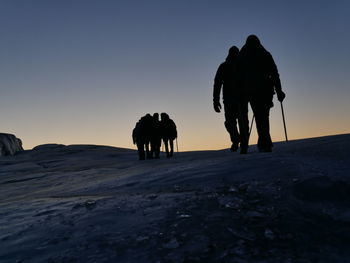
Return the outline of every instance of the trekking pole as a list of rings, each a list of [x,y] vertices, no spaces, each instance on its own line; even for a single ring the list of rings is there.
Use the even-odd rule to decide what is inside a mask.
[[[176,142],[177,152],[179,152],[178,147],[178,141],[176,137]]]
[[[252,130],[255,117],[255,115],[253,115],[251,124],[248,136],[248,142],[252,131]]]
[[[284,130],[285,134],[286,142],[288,142],[287,132],[285,118],[283,106],[282,102],[280,102],[282,114],[283,122],[284,126]]]

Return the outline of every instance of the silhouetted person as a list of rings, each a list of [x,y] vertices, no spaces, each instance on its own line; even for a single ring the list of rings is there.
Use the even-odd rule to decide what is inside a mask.
[[[153,129],[151,139],[151,156],[152,154],[152,157],[154,152],[154,157],[158,159],[160,156],[161,138],[162,140],[161,133],[161,125],[159,119],[159,115],[158,113],[154,113],[152,119],[153,117]]]
[[[168,158],[173,156],[174,147],[174,143],[173,142],[177,137],[177,131],[176,126],[173,120],[170,119],[168,114],[166,113],[161,113],[161,122],[160,120],[161,128],[161,136],[165,145],[166,155]],[[169,144],[170,146],[170,152],[169,149]]]
[[[141,160],[145,160],[145,158],[149,159],[153,158],[152,157],[149,147],[150,142],[151,144],[151,139],[153,128],[153,119],[151,115],[147,114],[144,116],[137,122],[132,134],[134,144],[136,144],[138,149],[139,159]]]
[[[229,52],[225,62],[221,63],[218,69],[214,79],[213,102],[214,109],[217,113],[221,111],[220,97],[221,89],[223,90],[223,98],[225,117],[225,125],[226,129],[230,135],[231,143],[232,141],[231,151],[237,151],[240,142],[241,149],[241,153],[246,153],[248,146],[248,137],[247,135],[249,127],[248,120],[248,102],[240,96],[239,79],[237,65],[237,61],[239,50],[236,46],[232,46],[229,50]],[[237,127],[237,120],[238,121],[240,133]]]
[[[270,136],[269,117],[270,108],[273,107],[273,96],[276,91],[278,100],[282,102],[285,97],[285,95],[281,88],[281,84],[277,67],[271,54],[262,46],[258,37],[254,35],[249,35],[245,43],[240,52],[238,62],[238,67],[241,84],[240,88],[243,95],[249,101],[255,116],[257,130],[259,138],[258,141],[258,149],[262,152],[272,152],[272,141]]]

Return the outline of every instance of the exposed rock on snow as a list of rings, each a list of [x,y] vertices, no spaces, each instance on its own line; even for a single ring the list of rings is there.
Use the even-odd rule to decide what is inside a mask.
[[[44,145],[39,145],[33,148],[33,150],[39,150],[37,151],[42,150],[40,151],[45,150],[50,150],[50,151],[54,150],[58,148],[65,147],[65,145],[61,144],[42,144]]]
[[[16,136],[12,134],[0,133],[0,156],[14,155],[15,153],[19,151],[23,151],[22,142],[19,138],[16,138]]]

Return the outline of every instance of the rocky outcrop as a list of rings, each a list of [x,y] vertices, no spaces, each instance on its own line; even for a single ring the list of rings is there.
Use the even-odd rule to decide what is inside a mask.
[[[0,156],[14,155],[15,153],[19,151],[23,151],[22,142],[21,140],[14,135],[12,134],[0,133]]]

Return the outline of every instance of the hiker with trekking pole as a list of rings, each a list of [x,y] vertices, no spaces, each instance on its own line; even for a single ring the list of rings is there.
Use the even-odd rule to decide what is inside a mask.
[[[278,70],[272,56],[262,45],[258,37],[254,35],[249,35],[239,54],[237,66],[240,78],[240,87],[241,93],[250,103],[255,119],[258,136],[258,144],[257,144],[259,152],[271,152],[273,146],[270,134],[269,114],[270,110],[273,106],[273,95],[276,93],[281,105],[283,120],[285,130],[286,140],[288,140],[282,103],[285,97],[285,94],[282,90]]]
[[[167,113],[161,113],[161,119],[160,123],[161,133],[161,137],[163,141],[165,148],[166,153],[166,157],[169,158],[173,156],[174,148],[174,141],[177,137],[177,131],[175,123],[169,116]],[[177,145],[177,140],[176,143]],[[178,150],[178,145],[177,148]]]

